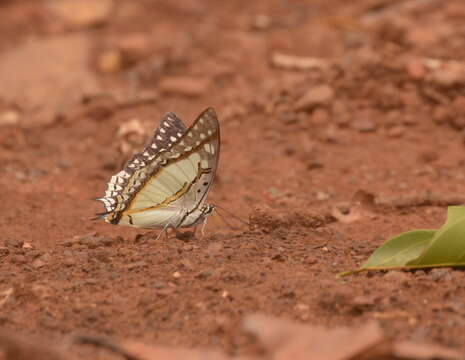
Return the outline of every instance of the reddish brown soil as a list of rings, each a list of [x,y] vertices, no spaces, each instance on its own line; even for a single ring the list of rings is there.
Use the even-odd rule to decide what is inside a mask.
[[[0,7],[0,92],[1,236],[0,291],[14,290],[2,306],[0,322],[6,329],[58,339],[76,330],[119,338],[134,337],[150,343],[174,346],[222,348],[232,354],[248,353],[248,341],[237,328],[242,315],[258,311],[321,326],[356,325],[377,318],[389,337],[431,341],[465,350],[465,273],[459,270],[364,273],[340,279],[335,274],[361,265],[371,252],[389,236],[414,228],[436,228],[444,221],[446,206],[408,206],[401,209],[382,209],[347,225],[325,215],[332,206],[349,200],[358,189],[380,197],[408,195],[430,191],[440,195],[462,195],[464,179],[465,75],[465,2],[461,0],[439,1],[336,0],[280,1],[115,1],[113,9],[100,24],[75,25],[57,15],[39,1],[3,1]],[[90,220],[102,207],[88,199],[101,196],[111,175],[117,172],[130,154],[122,154],[117,131],[128,120],[138,117],[149,135],[165,112],[174,111],[189,124],[206,106],[215,106],[221,122],[222,146],[219,173],[209,201],[253,222],[253,228],[233,231],[217,220],[210,220],[204,239],[155,241],[156,232],[125,228]],[[308,70],[287,69],[271,63],[275,54],[315,58],[324,64]],[[152,96],[152,102],[130,102],[130,96]],[[56,40],[54,54],[41,47]],[[47,79],[43,69],[51,68],[55,76]],[[58,65],[68,57],[71,68]],[[103,60],[115,55],[116,62]]]

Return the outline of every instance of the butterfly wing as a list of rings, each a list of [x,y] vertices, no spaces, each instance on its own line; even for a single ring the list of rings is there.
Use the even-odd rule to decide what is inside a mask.
[[[169,224],[174,227],[181,226],[185,216],[203,204],[215,176],[219,157],[219,126],[215,111],[210,108],[203,112],[187,131],[181,120],[171,113],[167,114],[163,119],[152,140],[142,152],[134,156],[127,164],[123,170],[111,178],[104,198],[98,199],[105,203],[106,212],[100,215],[108,222],[146,228],[161,228]]]

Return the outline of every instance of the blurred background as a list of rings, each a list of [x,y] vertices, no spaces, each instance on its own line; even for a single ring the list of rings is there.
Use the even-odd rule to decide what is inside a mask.
[[[172,345],[216,345],[235,351],[243,345],[227,339],[242,313],[258,310],[325,325],[360,323],[372,316],[362,310],[353,315],[349,299],[356,295],[395,293],[399,300],[369,301],[370,310],[392,310],[400,303],[416,303],[417,291],[402,289],[398,278],[356,280],[349,290],[333,278],[336,273],[358,265],[386,237],[411,228],[435,228],[444,220],[444,209],[435,206],[394,212],[351,223],[317,221],[309,214],[348,200],[359,189],[379,197],[426,194],[462,194],[464,181],[465,101],[465,2],[461,0],[309,0],[305,1],[121,0],[1,0],[0,7],[0,167],[1,204],[0,231],[4,239],[0,277],[3,288],[24,289],[5,303],[9,310],[7,327],[57,335],[77,328],[94,329],[110,335],[140,336]],[[213,222],[209,238],[195,242],[150,242],[152,234],[89,220],[102,206],[87,199],[102,196],[109,178],[147,141],[164,113],[172,110],[189,125],[205,107],[214,106],[221,122],[222,148],[219,172],[209,200],[253,222],[256,228],[235,232]],[[432,293],[419,293],[430,302],[413,306],[407,317],[394,316],[383,325],[390,334],[437,340],[463,348],[463,309],[446,314],[440,306],[451,292],[463,298],[464,292],[455,288],[463,275],[453,272],[450,284]],[[315,288],[326,289],[325,298],[349,303],[332,309]],[[446,336],[444,318],[453,319]],[[172,279],[175,272],[182,274],[181,279]],[[408,274],[407,283],[418,275]]]

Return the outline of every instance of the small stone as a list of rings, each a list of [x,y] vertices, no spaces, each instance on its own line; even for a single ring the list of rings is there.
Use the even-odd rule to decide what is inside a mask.
[[[27,242],[23,244],[22,247],[24,249],[28,250],[32,250],[34,248],[33,245]]]
[[[156,289],[162,289],[166,287],[166,284],[165,283],[157,282],[153,284],[153,287]]]
[[[40,258],[37,258],[32,262],[32,266],[37,269],[42,267],[46,265],[44,261],[43,262]]]
[[[10,126],[17,125],[19,122],[20,115],[17,111],[9,110],[1,113],[0,114],[0,126]]]
[[[109,16],[113,6],[113,0],[52,0],[47,2],[47,4],[52,13],[67,24],[76,27],[86,27],[99,25],[105,22]]]
[[[201,279],[205,279],[208,278],[214,274],[214,270],[210,269],[208,269],[200,272],[197,276],[197,278]]]
[[[407,126],[414,126],[418,124],[418,119],[414,116],[410,114],[405,114],[402,119],[402,123]]]
[[[37,258],[42,254],[38,251],[36,250],[32,250],[28,251],[25,255],[28,259],[33,259]]]
[[[439,153],[432,151],[426,151],[419,154],[419,158],[422,162],[426,163],[430,163],[435,161],[439,159]]]
[[[335,99],[332,104],[332,119],[333,117],[335,123],[340,127],[348,127],[351,121],[351,110],[348,104],[345,102],[341,100],[337,100]]]
[[[374,132],[377,128],[377,124],[374,122],[368,119],[359,119],[352,122],[352,127],[360,132]]]
[[[324,200],[328,200],[330,197],[331,196],[327,193],[322,191],[318,191],[316,194],[316,196],[317,200],[324,201]]]
[[[160,90],[164,93],[181,95],[189,97],[197,97],[203,95],[207,91],[209,84],[208,80],[204,78],[183,76],[171,76],[169,77],[165,77],[160,81],[159,86]]]
[[[452,104],[453,109],[459,113],[461,114],[465,114],[465,96],[459,96],[455,98]]]
[[[296,148],[295,147],[291,145],[286,145],[288,146],[285,146],[284,150],[284,154],[287,156],[291,156],[295,155],[296,151]]]
[[[190,260],[185,258],[185,259],[180,260],[180,263],[184,268],[188,270],[192,270],[193,269],[193,265],[191,261]]]
[[[161,289],[156,290],[156,295],[160,297],[165,297],[172,296],[175,289],[170,287],[166,287]],[[153,299],[152,300],[153,302]]]
[[[148,265],[145,261],[137,261],[139,262],[130,263],[132,264],[128,264],[124,267],[128,270],[132,270],[140,268],[145,267]]]
[[[110,251],[106,250],[101,250],[94,253],[92,257],[96,259],[98,261],[105,263],[110,263],[111,261],[111,256],[113,255]]]
[[[325,129],[324,133],[322,134],[322,138],[326,141],[330,143],[340,144],[343,143],[342,137],[342,133],[341,132],[336,125],[332,124],[329,124]]]
[[[146,34],[142,33],[131,33],[133,34],[128,34],[119,40],[118,47],[120,50],[123,57],[125,63],[130,64],[130,65],[136,62],[145,56],[150,47],[149,39]]]
[[[304,261],[305,264],[312,265],[318,263],[318,259],[315,257],[310,255],[306,257]]]
[[[223,247],[222,243],[218,242],[214,243],[212,243],[208,245],[206,249],[206,253],[211,256],[216,256],[221,255],[223,251]]]
[[[455,62],[449,62],[442,67],[437,69],[432,73],[431,77],[431,81],[435,84],[442,87],[451,87],[457,85],[461,85],[465,83],[465,66],[463,63]]]
[[[413,79],[423,79],[426,73],[426,68],[424,64],[424,62],[419,59],[413,59],[408,62],[406,66],[409,76]]]
[[[96,285],[98,284],[98,280],[94,278],[88,278],[84,280],[83,283],[87,285]]]
[[[8,238],[4,241],[4,245],[7,247],[13,248],[12,247],[16,248],[20,248],[23,246],[24,242],[23,240],[16,239],[12,238]]]
[[[402,126],[394,126],[387,131],[387,135],[390,137],[394,138],[398,138],[403,136],[405,132],[405,128]]]
[[[328,123],[330,119],[330,115],[328,111],[326,109],[322,108],[317,108],[312,112],[310,122],[311,120],[312,125],[319,126],[324,125]]]
[[[412,26],[406,34],[406,39],[408,42],[416,47],[425,47],[429,48],[435,45],[439,40],[440,34],[435,27],[429,26],[424,26],[420,27],[416,26]]]
[[[351,301],[351,305],[355,308],[360,309],[370,307],[374,305],[375,301],[376,300],[372,297],[370,296],[366,296],[360,295],[362,296],[357,296],[352,299]]]
[[[463,115],[455,115],[450,119],[450,123],[454,128],[458,130],[462,130],[465,129],[465,116]]]
[[[121,242],[121,240],[117,238],[114,239],[110,237],[102,237],[101,239],[100,237],[100,242],[105,246],[109,247],[117,243],[117,242]]]
[[[448,121],[452,118],[452,113],[450,109],[450,107],[443,106],[439,106],[434,109],[433,114],[433,121],[437,124],[442,124]]]
[[[450,122],[455,129],[461,130],[465,128],[465,98],[464,96],[460,96],[455,99],[454,100],[452,104],[453,114],[450,119]]]
[[[63,264],[68,267],[70,267],[76,265],[76,260],[71,257],[65,257],[63,260]]]
[[[95,249],[102,245],[101,240],[103,239],[101,238],[100,238],[92,236],[86,236],[80,239],[79,240],[79,244],[85,246],[90,249]]]
[[[25,256],[21,255],[15,255],[10,258],[11,263],[21,265],[27,263],[27,260]]]
[[[189,245],[187,244],[185,245],[181,248],[185,251],[191,251],[195,248],[194,247],[193,245]]]
[[[306,312],[310,310],[310,309],[309,305],[301,303],[299,303],[295,305],[295,309],[301,312]]]
[[[410,277],[405,273],[401,271],[393,270],[384,275],[384,280],[389,281],[396,283],[403,284],[407,283],[410,279]]]
[[[177,271],[173,273],[172,276],[177,279],[181,277],[181,273]]]
[[[320,71],[326,69],[331,64],[327,59],[310,57],[304,57],[285,54],[277,52],[272,54],[271,58],[271,62],[274,66],[285,69],[292,70],[315,70]]]
[[[310,160],[306,165],[307,170],[316,170],[324,168],[324,164],[316,160]]]
[[[109,50],[104,52],[99,56],[97,65],[99,71],[106,73],[112,73],[120,71],[122,68],[122,57],[120,52],[116,50]]]
[[[334,90],[330,86],[326,85],[319,85],[321,86],[316,86],[310,89],[298,99],[295,105],[295,108],[297,111],[304,110],[306,111],[311,110],[318,106],[326,106],[330,104],[333,99],[335,95]]]
[[[268,15],[264,14],[259,14],[254,17],[251,25],[253,29],[259,30],[263,30],[261,31],[268,29],[271,25],[271,19]]]
[[[400,189],[405,189],[409,188],[408,184],[404,182],[400,182],[397,187]]]
[[[74,245],[79,243],[80,237],[78,236],[74,236],[73,238],[64,240],[62,244],[62,245],[66,247],[70,247]]]
[[[10,253],[9,249],[6,247],[0,247],[0,258],[2,258]]]
[[[430,275],[431,279],[436,282],[442,279],[448,274],[450,273],[450,270],[448,269],[442,269],[436,268],[438,269],[432,269],[429,275]]]
[[[282,115],[281,114],[281,119],[283,123],[288,125],[297,124],[299,120],[299,119],[298,115],[294,112],[290,111],[284,111]]]

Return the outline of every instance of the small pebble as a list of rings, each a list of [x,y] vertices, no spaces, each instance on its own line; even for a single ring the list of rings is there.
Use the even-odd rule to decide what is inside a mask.
[[[25,242],[22,246],[23,249],[29,250],[34,248],[32,245],[32,244],[26,242],[26,244]]]
[[[112,73],[120,71],[122,67],[122,57],[120,52],[116,50],[108,50],[101,54],[98,60],[98,70],[105,73]]]
[[[318,261],[319,260],[315,257],[310,255],[306,257],[304,261],[305,264],[310,265],[316,264]]]
[[[387,135],[390,137],[394,138],[398,138],[403,136],[405,132],[405,128],[402,126],[394,126],[387,131]]]
[[[6,125],[9,126],[13,125],[17,125],[19,122],[20,115],[17,111],[9,110],[1,113],[0,114],[0,126]]]
[[[264,30],[268,29],[271,25],[272,22],[271,19],[268,15],[264,14],[257,14],[253,19],[251,25],[253,29],[258,30]]]
[[[296,101],[295,108],[297,111],[302,110],[306,111],[311,110],[318,106],[325,106],[329,105],[332,101],[335,95],[334,90],[328,85],[321,85],[310,88],[307,92],[303,94],[301,98]]]
[[[68,267],[74,266],[76,263],[76,261],[71,257],[65,257],[63,260],[63,264]]]
[[[360,132],[374,132],[377,128],[377,127],[376,123],[368,119],[359,119],[354,121],[353,121],[351,125],[354,129],[359,131]]]
[[[88,236],[84,237],[79,240],[79,244],[80,244],[87,247],[87,248],[92,249],[98,248],[101,244],[101,238],[91,236]]]
[[[130,263],[132,264],[127,264],[125,267],[126,269],[131,270],[147,266],[147,263],[144,261],[137,261],[139,262]]]
[[[4,242],[5,246],[8,247],[20,248],[23,246],[24,242],[25,241],[11,238],[7,238]]]
[[[32,262],[32,266],[37,269],[42,267],[46,265],[44,261],[43,262],[40,258],[37,258]]]
[[[404,284],[410,281],[410,276],[404,272],[395,270],[392,270],[385,274],[383,278],[387,281],[391,281],[395,283]]]
[[[324,201],[324,200],[328,200],[330,198],[330,194],[327,193],[322,191],[318,191],[316,194],[316,196],[317,200]]]
[[[15,255],[10,258],[11,263],[20,265],[23,264],[27,263],[27,260],[25,256],[21,255]]]
[[[436,269],[432,269],[429,275],[434,281],[438,281],[442,279],[450,272],[449,269],[444,269],[438,268]]]

